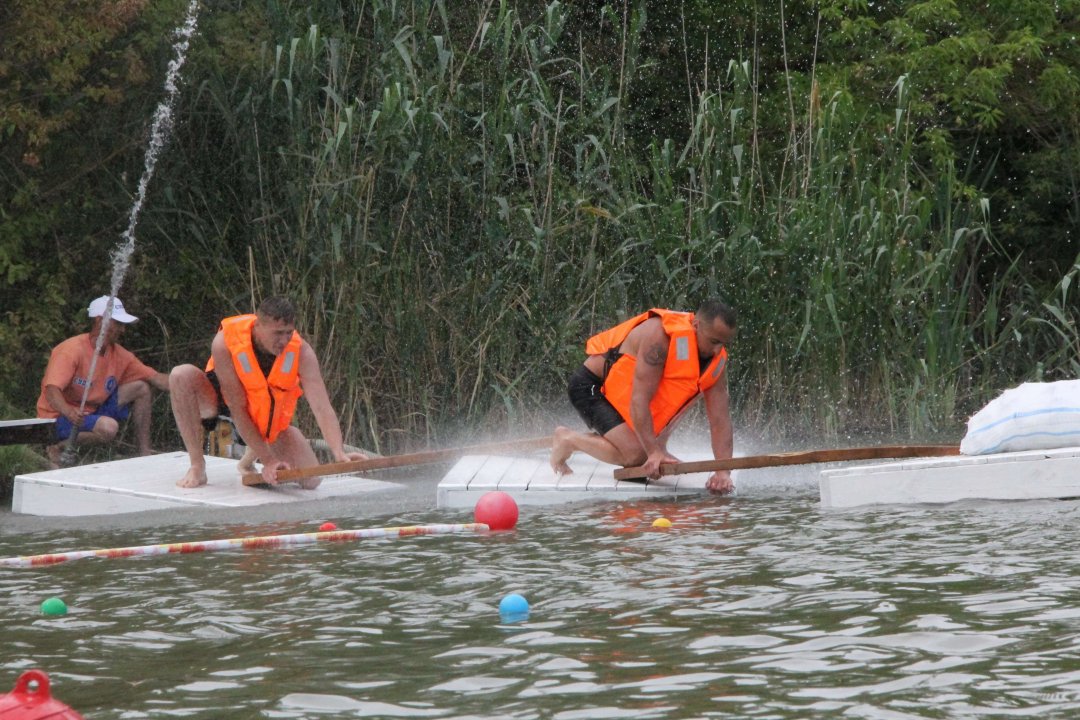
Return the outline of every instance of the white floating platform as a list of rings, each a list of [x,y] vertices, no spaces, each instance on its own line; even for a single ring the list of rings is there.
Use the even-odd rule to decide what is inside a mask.
[[[845,468],[824,470],[820,473],[819,486],[822,507],[837,508],[876,504],[946,503],[972,499],[1013,500],[1080,498],[1080,446],[997,454],[920,459]]]
[[[702,473],[666,477],[650,482],[616,481],[612,475],[617,466],[597,462],[577,453],[569,463],[574,471],[571,475],[557,476],[550,467],[547,458],[515,457],[488,455],[471,455],[462,457],[440,481],[437,491],[438,508],[472,508],[484,493],[495,490],[508,492],[519,505],[547,505],[585,500],[624,500],[708,494],[705,485],[710,473]]]
[[[332,497],[349,496],[383,489],[402,489],[397,484],[351,476],[328,476],[315,490],[304,490],[294,483],[271,487],[245,487],[241,482],[236,459],[206,457],[208,484],[198,488],[186,489],[177,487],[175,483],[188,469],[187,453],[175,452],[20,475],[14,478],[12,512],[43,516],[81,516],[124,513],[182,507],[217,507],[230,508],[326,499]]]

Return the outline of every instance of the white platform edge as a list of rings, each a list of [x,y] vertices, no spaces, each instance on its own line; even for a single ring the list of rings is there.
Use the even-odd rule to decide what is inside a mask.
[[[573,475],[557,476],[548,465],[547,459],[498,456],[463,456],[448,472],[438,484],[436,505],[440,508],[472,508],[483,493],[498,490],[509,493],[519,505],[539,506],[584,501],[608,500],[615,501],[639,498],[668,498],[679,496],[704,494],[708,474],[677,476],[647,483],[615,480],[613,474],[617,466],[575,458]]]
[[[1007,500],[1080,498],[1080,446],[987,455],[915,459],[871,465],[822,470],[819,477],[821,507],[840,508],[879,504],[949,503],[964,500]]]
[[[78,516],[112,514],[182,507],[245,507],[278,503],[318,500],[386,489],[403,489],[398,484],[352,476],[327,476],[315,490],[304,490],[294,483],[273,487],[246,487],[240,481],[236,460],[206,456],[208,481],[206,486],[190,489],[178,488],[175,484],[189,465],[186,453],[177,452],[19,475],[14,478],[12,512],[43,516]]]

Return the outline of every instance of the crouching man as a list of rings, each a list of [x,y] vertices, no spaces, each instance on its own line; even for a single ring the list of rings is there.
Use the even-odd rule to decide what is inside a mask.
[[[295,331],[295,310],[289,300],[277,296],[265,299],[254,314],[225,318],[211,344],[211,357],[204,371],[191,364],[174,367],[169,378],[173,413],[190,459],[190,468],[176,485],[191,489],[208,483],[203,452],[203,424],[224,414],[231,416],[238,433],[263,465],[261,475],[266,484],[276,484],[279,470],[314,466],[319,463],[307,439],[291,422],[299,397],[304,394],[335,462],[365,459],[364,453],[345,453],[338,417],[332,408],[316,355],[310,345]],[[306,489],[315,489],[322,480],[308,477],[300,483]]]

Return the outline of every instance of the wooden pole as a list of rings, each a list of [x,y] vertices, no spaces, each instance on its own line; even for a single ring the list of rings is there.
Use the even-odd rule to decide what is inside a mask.
[[[660,475],[665,476],[710,471],[762,468],[766,467],[860,460],[912,457],[934,457],[959,455],[959,447],[952,445],[898,445],[802,451],[749,456],[720,460],[711,460],[664,464],[660,466]],[[617,480],[639,479],[646,477],[641,466],[615,469],[614,476]]]
[[[321,476],[438,463],[454,459],[461,456],[472,454],[488,454],[507,451],[517,451],[542,449],[551,447],[553,437],[547,437],[517,440],[391,456],[378,457],[362,460],[333,463],[304,468],[280,470],[277,475],[278,484]],[[245,473],[242,477],[243,484],[248,486],[265,484],[260,473]]]

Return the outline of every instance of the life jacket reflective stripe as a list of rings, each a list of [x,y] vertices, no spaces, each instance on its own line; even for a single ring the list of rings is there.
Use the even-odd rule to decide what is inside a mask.
[[[728,359],[725,347],[712,360],[703,374],[700,370],[696,334],[692,325],[693,313],[680,312],[654,308],[590,338],[586,344],[586,352],[591,355],[603,354],[619,347],[633,329],[650,318],[659,317],[669,338],[669,347],[661,381],[650,403],[650,411],[653,419],[654,433],[658,434],[700,394],[717,383],[723,374]],[[634,427],[630,410],[636,358],[624,353],[609,369],[602,386],[602,392],[630,426]]]
[[[269,443],[273,443],[281,432],[290,426],[298,400],[303,393],[299,378],[299,362],[302,338],[294,331],[283,352],[278,355],[268,376],[264,375],[257,361],[252,339],[252,328],[257,316],[252,314],[229,317],[223,320],[220,327],[224,341],[232,357],[233,365],[245,391],[247,402],[247,413],[261,434]],[[215,368],[212,356],[206,366],[207,373]]]

